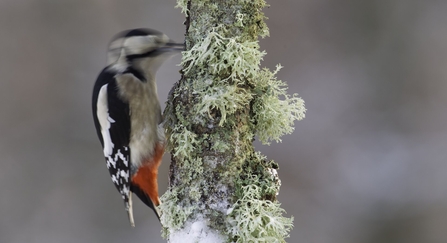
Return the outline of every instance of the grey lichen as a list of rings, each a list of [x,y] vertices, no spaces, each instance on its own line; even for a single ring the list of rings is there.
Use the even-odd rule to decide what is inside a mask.
[[[285,242],[284,238],[288,237],[288,233],[293,226],[293,217],[287,218],[282,215],[285,213],[276,199],[281,183],[276,173],[278,166],[275,162],[269,161],[257,151],[250,156],[242,166],[235,192],[238,199],[229,212],[228,222],[229,226],[227,228],[229,235],[233,236],[232,241],[237,242]]]
[[[186,128],[181,125],[176,125],[172,130],[171,135],[169,138],[169,142],[171,143],[175,143],[176,145],[172,148],[173,156],[174,156],[180,159],[183,159],[191,157],[191,153],[192,153],[199,142],[196,138],[197,138],[197,135],[190,131]]]
[[[188,13],[188,7],[187,7],[189,0],[177,0],[177,5],[174,7],[179,8],[180,8],[182,13],[184,13],[187,17]]]
[[[287,94],[287,84],[281,80],[277,80],[276,76],[277,72],[283,67],[281,65],[277,65],[276,69],[273,73],[268,69],[264,68],[260,73],[256,82],[254,92],[256,96],[253,103],[253,118],[256,123],[256,133],[261,141],[265,144],[269,144],[269,140],[281,141],[280,137],[286,134],[292,133],[294,129],[293,125],[295,120],[302,120],[305,116],[305,112],[304,101],[295,94],[291,95]]]
[[[162,213],[163,235],[169,238],[174,232],[177,238],[181,230],[192,229],[194,225],[203,225],[219,235],[216,239],[226,239],[226,242],[283,242],[292,227],[293,218],[283,217],[284,212],[276,198],[281,183],[276,172],[278,165],[255,151],[252,143],[256,135],[262,142],[267,144],[271,141],[281,141],[280,137],[293,131],[294,121],[304,119],[304,101],[295,94],[289,96],[286,83],[275,78],[280,66],[273,71],[260,68],[260,63],[266,53],[259,50],[258,37],[268,36],[268,29],[264,21],[265,17],[261,10],[266,6],[265,0],[229,0],[225,1],[209,0],[178,0],[177,5],[187,16],[187,32],[186,39],[187,51],[183,51],[182,66],[182,78],[171,91],[165,112],[165,126],[172,157],[169,189],[161,198],[162,203],[159,208]],[[200,242],[195,237],[191,242]]]
[[[231,215],[235,215],[235,218],[229,217],[229,224],[233,227],[229,227],[229,233],[234,236],[235,242],[245,243],[246,242],[285,242],[284,238],[289,237],[288,233],[293,226],[293,218],[288,218],[281,216],[285,212],[277,201],[272,201],[263,199],[259,199],[262,194],[262,190],[255,184],[254,184],[243,187],[244,193],[241,199],[238,200],[235,205]]]
[[[226,29],[224,25],[220,25],[211,29],[206,37],[201,41],[193,46],[190,50],[183,52],[182,64],[183,70],[187,75],[192,69],[198,70],[197,74],[209,74],[225,78],[218,81],[223,82],[231,79],[237,83],[242,83],[245,81],[240,78],[251,78],[255,77],[259,68],[260,62],[266,53],[259,51],[259,45],[257,41],[241,40],[244,38],[236,37],[227,38],[223,37],[221,33],[225,33]]]
[[[182,205],[178,198],[179,190],[178,188],[172,188],[166,192],[160,199],[163,203],[158,207],[163,213],[160,218],[161,223],[165,226],[162,232],[162,236],[166,238],[170,231],[174,231],[180,229],[189,216],[193,213],[193,207],[186,205]]]

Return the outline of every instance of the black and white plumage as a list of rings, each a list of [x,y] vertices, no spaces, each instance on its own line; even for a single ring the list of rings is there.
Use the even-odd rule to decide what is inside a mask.
[[[98,136],[102,146],[106,164],[113,182],[124,201],[131,225],[134,226],[131,194],[134,193],[159,216],[156,208],[159,204],[157,178],[158,169],[164,150],[164,131],[159,127],[162,122],[161,110],[158,99],[155,75],[158,68],[166,59],[183,49],[185,45],[173,43],[167,36],[160,32],[148,29],[135,29],[124,31],[114,37],[109,45],[107,65],[102,71],[98,77],[93,90],[92,106],[94,121]]]

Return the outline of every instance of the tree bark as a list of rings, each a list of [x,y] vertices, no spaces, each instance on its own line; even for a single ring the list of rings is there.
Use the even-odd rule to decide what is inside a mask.
[[[293,121],[304,117],[304,103],[299,97],[286,95],[286,84],[274,77],[276,73],[259,67],[265,53],[259,51],[258,36],[268,36],[268,29],[264,22],[264,16],[261,10],[267,4],[262,0],[178,0],[178,6],[187,14],[186,25],[186,50],[183,54],[182,63],[182,78],[175,85],[171,91],[164,114],[169,148],[172,156],[169,179],[170,184],[167,192],[162,196],[160,209],[162,213],[163,235],[172,243],[183,242],[283,242],[291,228],[293,218],[285,218],[276,197],[279,191],[280,181],[276,172],[278,165],[254,150],[253,144],[256,134],[265,144],[272,140],[280,140],[280,136],[293,131]]]

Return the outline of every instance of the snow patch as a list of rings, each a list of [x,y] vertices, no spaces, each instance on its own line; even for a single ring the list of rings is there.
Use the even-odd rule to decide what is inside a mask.
[[[228,215],[232,213],[234,209],[234,207],[229,207],[231,208],[228,208],[227,212],[226,210],[226,215]]]
[[[279,176],[277,170],[273,168],[269,168],[268,171],[272,176],[272,178],[275,182],[277,185],[277,189],[276,196],[280,195],[279,194],[279,189],[281,185],[281,179],[280,181]]]
[[[225,238],[217,231],[209,228],[206,219],[197,219],[193,222],[189,221],[185,223],[185,227],[184,228],[170,234],[169,238],[169,242],[174,243],[194,243],[198,242],[215,243],[225,243]]]

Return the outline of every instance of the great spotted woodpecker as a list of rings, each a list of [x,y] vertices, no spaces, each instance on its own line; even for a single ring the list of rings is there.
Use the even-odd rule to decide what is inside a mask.
[[[165,34],[154,30],[146,29],[132,29],[120,33],[110,42],[108,52],[107,65],[98,76],[93,90],[92,107],[95,127],[102,146],[106,164],[113,182],[124,201],[131,225],[134,226],[132,203],[132,192],[136,194],[146,205],[153,209],[159,219],[159,215],[156,206],[159,206],[157,175],[164,151],[165,138],[163,129],[161,125],[162,121],[161,109],[159,104],[155,79],[156,71],[165,60],[184,49],[184,44],[173,43]]]

